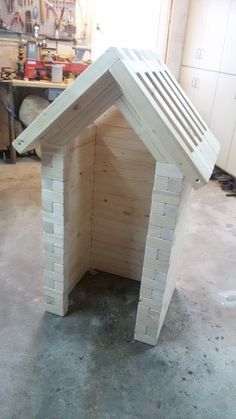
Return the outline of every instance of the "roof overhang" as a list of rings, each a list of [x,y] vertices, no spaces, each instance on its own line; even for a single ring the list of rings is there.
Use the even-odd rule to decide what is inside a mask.
[[[68,142],[73,135],[81,132],[112,105],[116,105],[145,145],[156,161],[176,164],[188,179],[194,188],[198,188],[207,182],[212,172],[219,150],[219,144],[190,101],[164,64],[155,53],[149,51],[125,49],[110,48],[83,73],[44,111],[37,118],[13,143],[17,151],[21,153],[31,149],[40,141]]]

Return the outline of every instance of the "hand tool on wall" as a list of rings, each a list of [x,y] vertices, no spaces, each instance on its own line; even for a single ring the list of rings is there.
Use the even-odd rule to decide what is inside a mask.
[[[71,10],[69,10],[69,15],[65,23],[64,28],[64,29],[67,33],[69,37],[72,37],[76,32],[76,28],[73,23],[74,23],[74,20],[73,15]]]
[[[61,14],[59,20],[59,26],[61,26],[62,21],[65,9],[65,7],[63,7],[61,11]]]
[[[31,11],[29,10],[28,9],[25,13],[25,29],[26,33],[32,34],[31,33],[33,32],[32,28],[32,24]]]
[[[6,0],[8,12],[11,13],[13,12],[14,4],[14,0]]]
[[[34,6],[33,11],[33,19],[37,22],[39,15],[39,11],[37,6]]]
[[[60,31],[62,19],[64,14],[65,8],[64,6],[61,11],[61,14],[59,19],[56,15],[55,24],[55,38],[58,39],[59,39],[60,35]]]
[[[20,79],[23,79],[24,77],[24,50],[25,42],[24,42],[21,34],[20,37],[18,47],[18,60],[17,65],[18,69],[17,74]]]
[[[15,13],[12,19],[11,20],[11,25],[12,27],[15,23],[19,23],[21,26],[23,30],[24,24],[24,22],[20,14],[20,10],[19,10],[16,12]]]
[[[34,37],[35,38],[37,39],[39,35],[39,31],[40,27],[38,23],[36,21],[33,27],[33,31]]]
[[[39,0],[40,8],[40,18],[42,25],[45,21],[46,16],[46,12],[45,1],[44,0]]]
[[[39,11],[37,6],[34,6],[33,11],[33,18],[35,22],[34,23],[33,29],[34,37],[34,38],[38,38],[39,34],[39,31],[40,27],[38,23]]]
[[[47,9],[47,19],[49,19],[49,11],[51,10],[56,18],[57,16],[57,14],[55,9],[52,3],[47,0],[45,0],[45,2]]]

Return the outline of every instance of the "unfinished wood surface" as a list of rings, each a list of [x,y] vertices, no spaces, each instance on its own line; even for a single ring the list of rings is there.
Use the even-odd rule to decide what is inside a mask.
[[[59,146],[52,143],[43,144],[42,149],[42,193],[43,215],[44,281],[44,289],[46,310],[59,315],[64,315],[68,307],[68,295],[70,291],[90,267],[90,248],[93,180],[93,174],[95,143],[95,127],[91,126],[81,135],[76,135],[72,141],[66,146]]]
[[[68,291],[70,291],[90,267],[90,252],[91,230],[92,203],[93,185],[93,172],[95,152],[95,126],[90,126],[81,136],[77,136],[67,147],[66,154],[66,161],[68,177],[66,184],[65,227],[68,232],[66,247],[68,270]]]
[[[135,339],[151,344],[156,344],[174,289],[183,238],[182,234],[186,225],[185,214],[191,189],[190,184],[196,189],[208,182],[218,151],[218,144],[204,123],[165,66],[153,52],[111,48],[54,101],[14,142],[19,152],[33,148],[39,139],[42,144],[42,187],[43,209],[44,277],[46,309],[57,314],[64,315],[68,307],[68,294],[89,268],[97,269],[138,280],[142,279],[135,331]],[[86,127],[95,121],[95,126]]]
[[[148,227],[150,206],[155,172],[155,161],[143,144],[128,124],[117,108],[113,107],[95,122],[97,127],[96,132],[96,137],[94,175],[94,185],[92,227],[91,258],[91,267],[135,279],[140,280],[141,276],[145,245]]]
[[[81,132],[112,105],[117,105],[127,121],[156,161],[163,163],[176,164],[195,189],[200,188],[208,181],[215,163],[219,149],[219,144],[171,74],[164,64],[155,53],[144,50],[110,48],[92,65],[41,114],[14,142],[17,151],[22,152],[33,148],[38,141],[48,141],[63,145]],[[122,123],[120,116],[114,116],[115,120],[109,123],[110,130],[109,135],[100,133],[100,137],[107,138],[107,145],[115,136],[118,145],[122,148],[122,129],[128,129],[126,123]],[[108,118],[106,114],[101,121],[104,126]],[[117,120],[116,130],[111,130],[112,123],[116,124]]]
[[[76,125],[77,132],[82,132],[84,128],[91,123],[113,104],[120,94],[118,87],[112,82],[112,78],[107,74],[110,67],[118,59],[113,50],[109,50],[100,58],[96,62],[96,66],[91,66],[78,77],[73,84],[62,93],[64,99],[60,99],[61,95],[51,104],[49,108],[38,117],[32,125],[27,128],[28,134],[19,136],[15,143],[19,153],[33,148],[38,140],[48,140],[60,132],[61,128],[72,123],[78,122],[78,114],[85,110],[84,116],[90,118],[83,123],[83,127],[78,124]],[[107,91],[104,97],[104,105],[102,106],[101,95],[103,95],[104,89],[112,84],[113,88],[110,93],[110,99]],[[90,116],[89,106],[93,106],[93,112]],[[105,84],[103,79],[105,76],[107,83]],[[50,129],[53,125],[53,130]]]
[[[59,315],[63,315],[67,312],[68,306],[68,292],[67,294],[68,284],[66,278],[65,231],[64,214],[64,209],[65,183],[63,179],[59,180],[53,177],[53,171],[59,169],[63,178],[65,162],[66,151],[64,147],[56,146],[52,146],[49,144],[42,144],[42,198],[43,220],[43,272],[44,286],[45,308],[48,311]],[[50,176],[44,174],[44,169],[51,169]]]
[[[127,123],[118,109],[113,106],[107,113],[81,134],[77,135],[66,145],[56,145],[53,140],[42,147],[42,170],[44,273],[44,290],[47,310],[56,314],[64,315],[68,307],[68,294],[90,268],[96,269],[137,280],[142,279],[135,332],[135,339],[151,344],[156,344],[173,292],[181,254],[181,249],[183,240],[182,233],[186,224],[185,215],[191,188],[176,165],[162,164],[156,163],[151,154],[147,152],[144,145]]]
[[[187,211],[189,207],[189,203],[191,188],[189,184],[183,176],[177,167],[173,165],[159,164],[156,169],[156,173],[151,207],[150,222],[148,230],[143,268],[139,302],[138,306],[135,330],[135,339],[150,344],[155,345],[162,327],[175,286],[180,263],[185,231],[187,224]]]

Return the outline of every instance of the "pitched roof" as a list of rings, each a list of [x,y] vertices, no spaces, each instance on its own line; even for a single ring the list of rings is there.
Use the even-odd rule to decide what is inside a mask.
[[[208,181],[215,163],[220,146],[209,129],[168,69],[154,52],[142,50],[110,48],[83,73],[12,143],[19,153],[35,148],[37,142],[51,139],[62,144],[70,140],[76,132],[78,134],[113,104],[117,106],[150,152],[157,161],[176,164],[196,189]]]

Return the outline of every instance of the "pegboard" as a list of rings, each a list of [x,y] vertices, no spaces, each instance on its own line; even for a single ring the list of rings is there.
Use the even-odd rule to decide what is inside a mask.
[[[75,0],[0,0],[0,17],[8,28],[13,31],[25,33],[30,33],[30,29],[32,28],[32,34],[35,23],[40,24],[39,33],[53,38],[59,36],[59,38],[78,37],[82,39],[86,39],[88,35],[86,29],[88,25],[87,1],[79,2]],[[61,21],[59,35],[56,29],[56,24]]]

